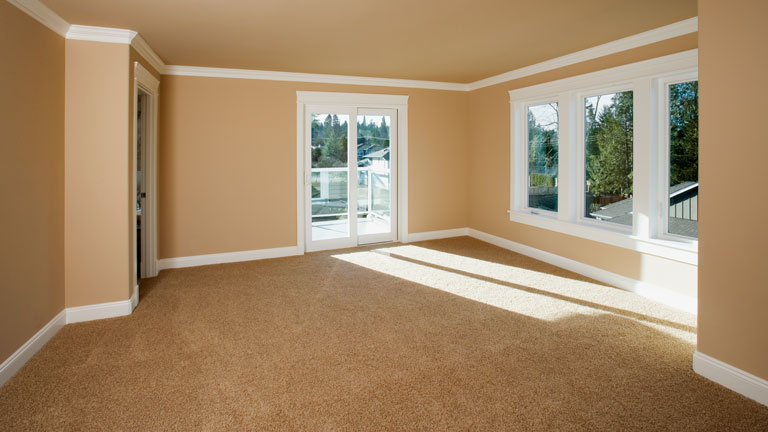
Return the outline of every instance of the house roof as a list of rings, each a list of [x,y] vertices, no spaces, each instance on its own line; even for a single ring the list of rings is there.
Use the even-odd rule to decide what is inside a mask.
[[[680,235],[697,238],[698,236],[698,220],[690,220],[672,217],[670,217],[668,223],[668,231],[673,234]]]
[[[612,203],[600,208],[600,210],[591,213],[589,214],[600,219],[613,219],[623,215],[629,214],[631,216],[633,209],[633,198],[628,198],[626,199]]]
[[[670,198],[678,195],[688,191],[694,188],[698,188],[698,182],[686,181],[670,187]]]
[[[386,149],[379,150],[375,152],[366,154],[361,158],[375,159],[388,158],[390,150],[389,148],[384,148]]]
[[[633,198],[628,198],[623,200],[607,205],[594,212],[590,213],[590,215],[599,219],[627,225],[632,225]],[[670,217],[668,229],[672,233],[692,237],[697,237],[698,233],[698,221],[692,220]],[[670,198],[692,191],[698,188],[698,182],[692,182],[688,181],[670,187]]]

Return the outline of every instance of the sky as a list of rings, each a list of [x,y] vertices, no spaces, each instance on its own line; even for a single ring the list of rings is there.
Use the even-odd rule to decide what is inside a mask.
[[[529,106],[528,109],[534,116],[538,124],[542,126],[542,129],[548,130],[557,129],[557,103],[553,103],[551,104],[544,104]],[[585,105],[590,104],[594,106],[599,96],[600,97],[597,109],[597,113],[598,115],[611,105],[613,97],[616,93],[609,93],[585,98]]]
[[[557,129],[557,111],[558,103],[553,103],[551,104],[545,104],[529,106],[529,110],[533,115],[536,121],[542,128],[542,129],[549,130]]]

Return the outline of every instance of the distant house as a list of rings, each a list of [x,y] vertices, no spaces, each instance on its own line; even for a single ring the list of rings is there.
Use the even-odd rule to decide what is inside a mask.
[[[684,182],[670,187],[669,226],[669,231],[681,235],[692,237],[698,237],[698,182]],[[633,198],[628,198],[623,200],[609,204],[590,214],[595,219],[628,225],[632,224]]]
[[[376,150],[376,144],[372,143],[360,142],[362,143],[358,143],[357,151],[358,159],[361,160],[365,157],[365,155],[371,152]]]
[[[369,166],[376,170],[389,170],[390,166],[389,160],[390,160],[390,148],[385,148],[380,150],[379,150],[366,154],[359,159],[363,162],[364,166]]]

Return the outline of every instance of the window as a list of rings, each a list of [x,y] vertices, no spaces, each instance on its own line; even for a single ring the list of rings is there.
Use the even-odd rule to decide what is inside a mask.
[[[631,226],[633,210],[632,192],[633,188],[633,91],[626,91],[584,98],[585,183],[584,187],[585,201],[584,217],[614,223]]]
[[[698,175],[698,117],[697,50],[668,56],[510,91],[511,113],[511,173],[510,220],[697,265]]]
[[[527,113],[528,169],[528,207],[548,211],[556,212],[558,195],[557,189],[558,175],[558,106],[557,101],[545,104],[529,106]]]
[[[694,238],[698,237],[698,194],[699,189],[698,178],[698,80],[669,84],[668,89],[669,117],[669,203],[667,230],[669,234]]]

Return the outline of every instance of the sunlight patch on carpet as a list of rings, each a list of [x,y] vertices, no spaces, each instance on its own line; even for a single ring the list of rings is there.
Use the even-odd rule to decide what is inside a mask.
[[[369,269],[513,312],[543,320],[552,321],[576,314],[593,315],[609,313],[638,321],[690,343],[695,343],[695,316],[663,306],[630,292],[595,283],[528,269],[481,260],[412,245],[404,245],[357,252],[337,254],[332,257]]]

